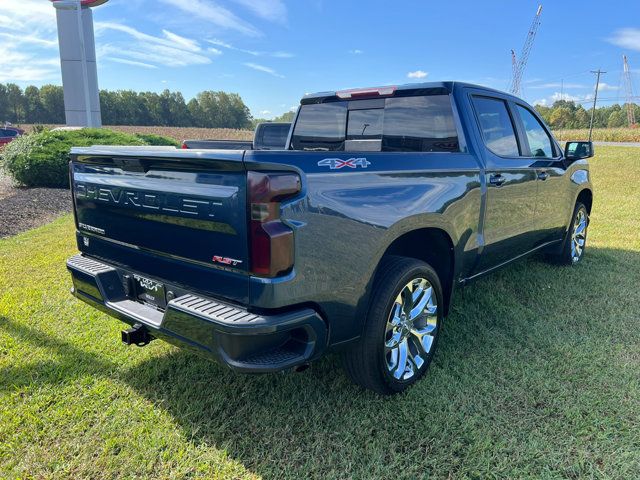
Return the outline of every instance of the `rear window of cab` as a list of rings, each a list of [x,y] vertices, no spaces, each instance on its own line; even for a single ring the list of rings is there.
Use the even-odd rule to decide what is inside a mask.
[[[451,102],[449,95],[438,95],[395,97],[380,99],[344,101],[303,105],[300,109],[292,137],[292,148],[296,150],[317,151],[361,151],[412,152],[460,152],[457,132]]]

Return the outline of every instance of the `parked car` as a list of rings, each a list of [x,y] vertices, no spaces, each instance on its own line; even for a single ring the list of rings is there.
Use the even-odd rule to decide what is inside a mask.
[[[9,126],[0,127],[0,146],[5,145],[9,143],[19,136],[23,135],[25,132],[21,129]]]
[[[384,395],[402,391],[424,375],[433,357],[456,289],[536,251],[564,265],[576,265],[583,259],[593,195],[587,158],[594,154],[591,142],[567,142],[564,152],[536,111],[521,99],[499,91],[465,83],[445,82],[311,94],[303,97],[286,151],[144,151],[129,147],[74,148],[72,152],[71,174],[79,254],[68,260],[74,296],[133,326],[121,334],[124,343],[142,345],[157,337],[190,348],[241,372],[269,372],[302,368],[329,351],[343,351],[347,373],[356,383]]]
[[[286,148],[287,139],[290,131],[291,123],[279,122],[265,122],[258,124],[255,130],[253,141],[233,140],[184,140],[182,144],[182,149],[228,149],[251,150],[282,150]]]

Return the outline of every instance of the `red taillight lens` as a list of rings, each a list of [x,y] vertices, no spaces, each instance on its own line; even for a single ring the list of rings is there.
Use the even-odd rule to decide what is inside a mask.
[[[249,222],[249,228],[251,259],[251,271],[258,275],[272,277],[288,272],[293,266],[294,243],[293,232],[289,227],[280,220],[280,202],[290,198],[299,193],[301,189],[301,179],[296,173],[271,173],[248,171]]]

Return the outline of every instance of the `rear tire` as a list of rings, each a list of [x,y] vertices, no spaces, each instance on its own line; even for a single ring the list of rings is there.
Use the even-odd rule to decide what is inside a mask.
[[[425,262],[410,258],[390,256],[383,261],[378,269],[363,334],[358,343],[349,351],[344,354],[344,362],[347,373],[356,384],[382,395],[389,395],[403,391],[420,379],[426,372],[435,352],[443,321],[443,295],[440,281],[434,269]]]
[[[552,261],[561,265],[574,265],[580,262],[584,256],[586,245],[588,225],[589,225],[589,214],[587,208],[583,203],[577,201],[572,216],[572,220],[570,225],[560,253],[551,257]]]

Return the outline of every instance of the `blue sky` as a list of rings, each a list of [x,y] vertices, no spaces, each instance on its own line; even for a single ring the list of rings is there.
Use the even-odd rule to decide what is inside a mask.
[[[365,1],[311,0],[111,0],[94,11],[100,87],[105,89],[180,90],[188,100],[201,90],[224,90],[241,94],[254,116],[270,118],[293,108],[305,92],[433,80],[463,80],[508,90],[511,76],[511,48],[519,53],[539,1],[520,0],[435,2],[424,0],[369,0]],[[637,94],[640,83],[640,1],[555,0],[543,2],[542,21],[523,81],[523,95],[529,102],[551,103],[563,93],[565,98],[587,103],[593,93],[594,77],[589,71],[600,67],[607,72],[601,92],[604,104],[624,100],[622,84],[622,54],[628,54]],[[0,0],[0,39],[4,54],[0,55],[0,82],[14,82],[23,85],[61,84],[54,11],[48,0]]]

